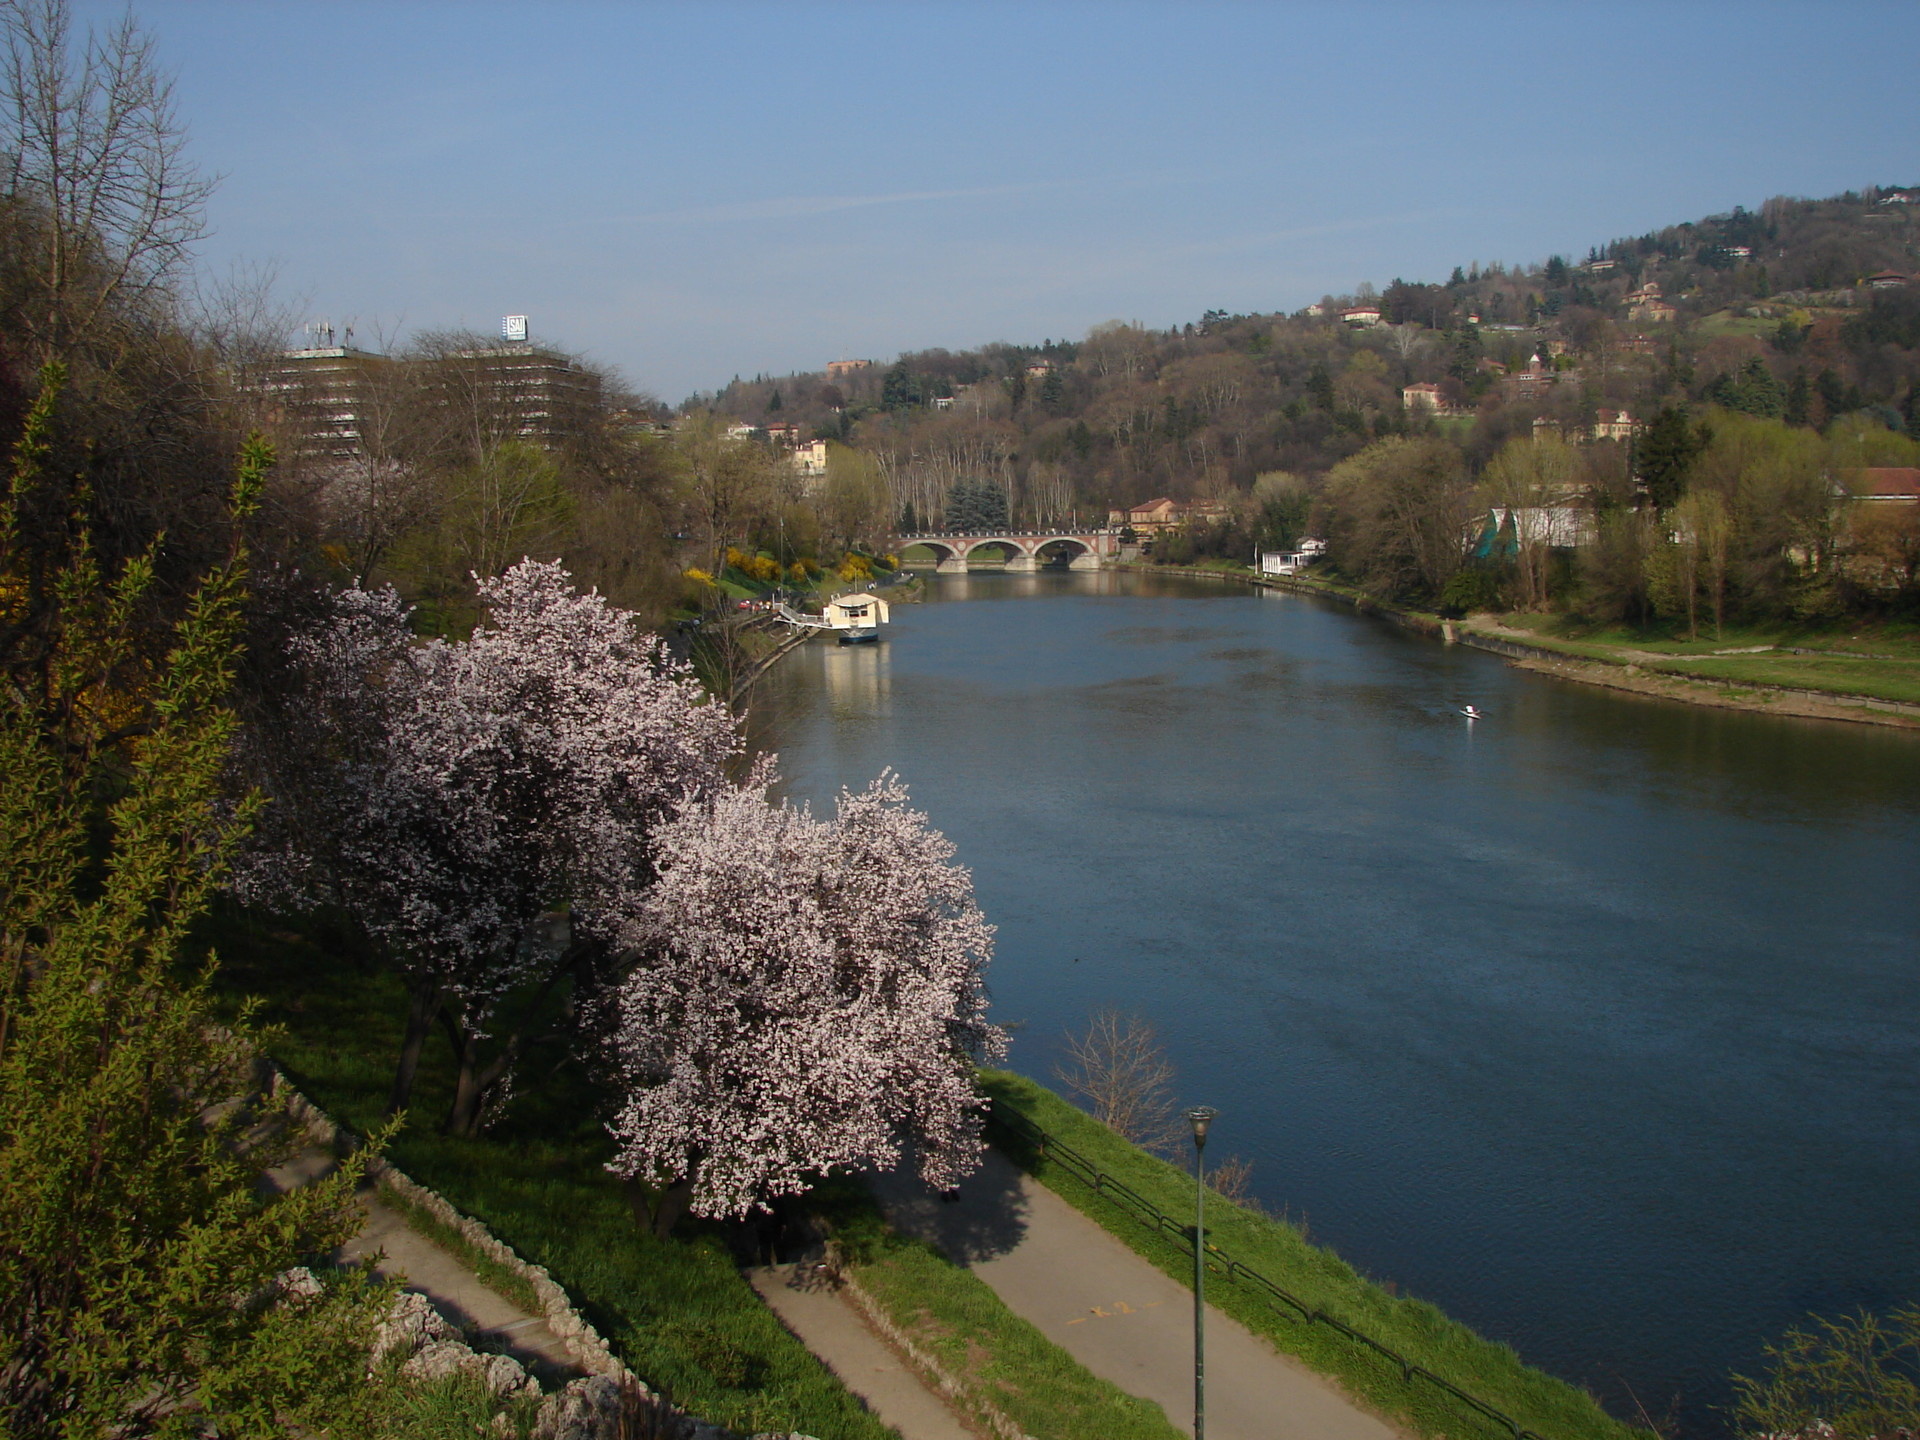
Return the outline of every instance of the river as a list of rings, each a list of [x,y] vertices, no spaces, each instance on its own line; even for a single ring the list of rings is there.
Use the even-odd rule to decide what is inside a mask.
[[[970,867],[999,941],[991,978],[996,1019],[1016,1026],[1010,1065],[1048,1081],[1063,1032],[1106,1004],[1151,1017],[1179,1070],[1181,1100],[1220,1108],[1208,1152],[1250,1159],[1255,1193],[1368,1274],[1428,1300],[1633,1418],[1636,1401],[1701,1436],[1720,1431],[1729,1370],[1757,1367],[1761,1342],[1808,1313],[1920,1301],[1920,985],[1920,735],[1677,705],[1570,684],[1412,635],[1317,598],[1140,574],[978,574],[931,579],[927,604],[898,606],[879,646],[803,646],[760,682],[753,728],[780,757],[788,792],[820,805],[892,766]]]

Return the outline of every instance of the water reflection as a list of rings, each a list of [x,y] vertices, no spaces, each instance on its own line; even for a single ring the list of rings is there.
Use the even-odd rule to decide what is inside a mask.
[[[1103,1002],[1146,1011],[1164,1029],[1190,1099],[1220,1104],[1219,1146],[1254,1160],[1256,1188],[1364,1268],[1425,1296],[1625,1409],[1627,1384],[1657,1410],[1678,1392],[1690,1426],[1711,1431],[1727,1370],[1754,1365],[1759,1343],[1810,1308],[1920,1298],[1920,1244],[1908,1198],[1920,1188],[1920,908],[1910,874],[1920,847],[1920,736],[1670,705],[1520,672],[1481,652],[1441,646],[1317,600],[1172,577],[1036,574],[940,577],[876,647],[805,646],[763,680],[753,723],[783,755],[792,793],[822,800],[893,765],[960,850],[1000,931],[993,992],[1002,1018],[1026,1021],[1013,1063],[1046,1079],[1061,1031]]]
[[[820,639],[809,646],[820,653],[820,672],[837,718],[850,720],[862,716],[882,715],[889,694],[888,669],[891,650],[884,640],[866,644],[844,645]]]

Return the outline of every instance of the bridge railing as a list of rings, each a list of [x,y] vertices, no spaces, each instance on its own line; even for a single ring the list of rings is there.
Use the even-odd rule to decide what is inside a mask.
[[[908,535],[904,534],[891,537],[900,543],[907,544],[934,541],[1012,539],[1034,539],[1038,538],[1083,540],[1117,533],[1117,530],[1097,529],[1000,530],[981,532],[931,532]]]

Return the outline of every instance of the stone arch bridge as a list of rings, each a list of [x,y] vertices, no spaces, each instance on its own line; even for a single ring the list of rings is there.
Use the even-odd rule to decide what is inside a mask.
[[[1117,530],[1044,530],[1020,532],[902,534],[893,536],[893,547],[897,552],[911,546],[924,546],[934,554],[938,573],[962,573],[972,564],[1002,563],[1007,571],[1034,571],[1054,564],[1076,570],[1098,569],[1104,561],[1116,558],[1120,550]]]

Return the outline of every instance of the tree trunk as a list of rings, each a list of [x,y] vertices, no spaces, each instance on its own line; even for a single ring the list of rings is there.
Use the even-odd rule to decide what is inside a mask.
[[[469,1137],[476,1134],[488,1096],[507,1075],[528,1045],[547,1037],[529,1034],[526,1023],[514,1028],[493,1060],[482,1066],[480,1052],[481,1034],[448,1008],[440,1014],[448,1032],[458,1065],[455,1097],[443,1127],[444,1134]],[[540,1014],[556,985],[595,951],[591,945],[570,945],[544,979],[525,1012],[530,1020]]]
[[[510,1037],[499,1055],[489,1064],[482,1066],[480,1056],[481,1034],[449,1008],[441,1016],[450,1038],[458,1066],[455,1095],[442,1129],[445,1134],[470,1138],[477,1133],[487,1096],[507,1072],[518,1055],[521,1039],[519,1031]]]
[[[697,1180],[699,1161],[697,1154],[690,1162],[686,1174],[664,1186],[651,1185],[636,1176],[627,1179],[625,1186],[637,1227],[665,1240],[688,1209]]]
[[[405,1035],[386,1112],[390,1116],[396,1114],[408,1105],[424,1045],[434,1020],[441,1010],[443,995],[439,985],[428,982],[417,982],[413,988]]]

